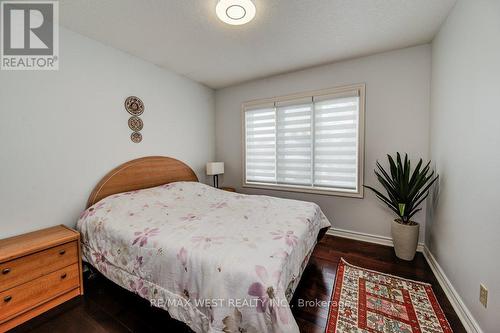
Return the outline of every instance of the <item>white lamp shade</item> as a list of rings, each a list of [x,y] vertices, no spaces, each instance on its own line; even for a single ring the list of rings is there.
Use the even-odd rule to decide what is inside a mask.
[[[206,164],[206,174],[209,175],[216,175],[223,174],[224,172],[224,162],[210,162]]]

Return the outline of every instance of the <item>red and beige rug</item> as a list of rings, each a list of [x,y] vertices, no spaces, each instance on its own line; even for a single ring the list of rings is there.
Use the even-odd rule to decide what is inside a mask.
[[[373,333],[377,332],[390,333],[448,333],[453,332],[433,292],[430,284],[408,280],[354,266],[342,259],[337,269],[335,287],[331,301],[326,333],[368,332]]]

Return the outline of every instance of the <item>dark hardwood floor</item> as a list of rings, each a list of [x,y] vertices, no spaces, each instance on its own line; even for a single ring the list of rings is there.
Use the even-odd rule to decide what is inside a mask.
[[[317,246],[305,271],[292,301],[293,313],[302,332],[324,332],[328,313],[328,307],[298,307],[299,299],[326,301],[330,299],[335,277],[337,265],[342,256],[351,264],[403,277],[430,283],[455,333],[466,332],[423,256],[420,252],[412,262],[405,262],[396,258],[392,248],[383,246],[340,238],[326,235]],[[103,332],[191,332],[184,324],[170,318],[165,311],[150,307],[148,302],[121,288],[101,276],[85,281],[85,295],[60,306],[16,328],[11,332],[45,332],[56,333],[87,332],[85,333]]]

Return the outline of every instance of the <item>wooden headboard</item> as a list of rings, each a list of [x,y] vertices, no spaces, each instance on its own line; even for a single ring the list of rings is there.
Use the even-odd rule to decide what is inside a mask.
[[[88,199],[86,209],[102,199],[110,195],[124,192],[153,187],[177,181],[193,181],[198,182],[198,178],[194,172],[189,166],[182,162],[173,158],[158,156],[150,156],[129,161],[115,168],[103,177],[100,182],[96,185]]]

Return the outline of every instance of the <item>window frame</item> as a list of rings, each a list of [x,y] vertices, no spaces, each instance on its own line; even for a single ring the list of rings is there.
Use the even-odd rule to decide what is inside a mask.
[[[242,187],[250,188],[307,193],[334,196],[360,198],[364,198],[364,171],[365,131],[365,114],[366,92],[366,85],[362,83],[310,91],[249,101],[242,103],[241,108],[241,119],[242,171]],[[274,184],[254,182],[246,182],[246,138],[245,115],[246,109],[264,104],[268,104],[309,97],[319,97],[323,95],[332,95],[350,92],[356,90],[359,92],[358,136],[357,145],[358,153],[357,160],[357,182],[358,186],[357,190],[353,190],[327,189],[319,187],[299,185],[278,184]]]

